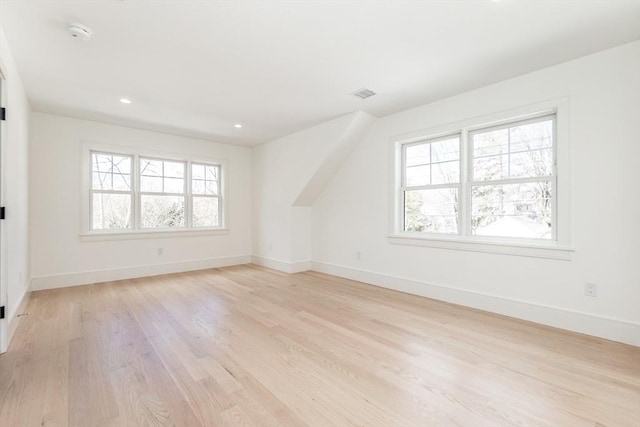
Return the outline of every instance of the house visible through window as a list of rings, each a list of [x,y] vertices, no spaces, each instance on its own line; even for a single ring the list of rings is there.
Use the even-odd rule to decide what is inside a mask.
[[[220,164],[197,163],[189,161],[155,158],[104,152],[90,151],[90,172],[91,176],[89,216],[89,230],[98,231],[122,231],[205,228],[218,228],[222,227],[221,174]]]
[[[555,114],[490,127],[462,130],[450,135],[402,144],[400,152],[402,156],[401,199],[403,231],[413,233],[555,240],[556,181],[555,160]]]

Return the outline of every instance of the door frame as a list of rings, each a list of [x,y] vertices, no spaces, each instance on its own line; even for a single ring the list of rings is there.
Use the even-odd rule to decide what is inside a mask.
[[[8,329],[9,315],[11,311],[8,305],[7,260],[6,225],[6,221],[0,219],[0,305],[5,307],[5,318],[0,320],[0,353],[6,352],[8,347]],[[0,206],[5,206],[5,164],[6,144],[8,132],[7,129],[8,125],[6,120],[0,122]],[[1,61],[0,63],[0,107],[7,107],[8,96],[7,92],[8,88],[5,69]]]

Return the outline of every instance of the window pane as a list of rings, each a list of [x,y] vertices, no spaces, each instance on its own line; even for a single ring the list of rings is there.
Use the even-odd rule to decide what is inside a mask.
[[[112,169],[112,155],[93,153],[92,156],[92,171],[97,172],[104,172],[111,173]]]
[[[404,227],[405,231],[413,231],[435,233],[443,233],[452,234],[458,232],[458,222],[457,218],[458,200],[458,188],[446,188],[444,189],[405,191],[404,216]]]
[[[181,162],[174,162],[164,161],[164,176],[174,178],[183,178],[185,171],[185,163]]]
[[[510,177],[514,178],[523,177],[528,177],[551,176],[553,173],[553,151],[550,149],[545,149],[541,150],[537,150],[515,153],[511,155]]]
[[[106,190],[111,189],[111,173],[104,173],[94,172],[92,179],[92,189],[99,190]]]
[[[131,167],[131,157],[106,154],[92,153],[92,189],[99,190],[131,191],[131,177],[130,173]]]
[[[209,180],[217,181],[218,179],[218,167],[216,166],[206,166],[206,179]]]
[[[514,178],[537,177],[553,175],[553,120],[544,120],[544,121],[512,126],[507,128],[473,134],[473,180],[478,181],[484,181]]]
[[[112,169],[114,173],[117,173],[130,175],[131,171],[132,158],[129,156],[121,156],[113,155],[113,164]]]
[[[140,188],[142,192],[157,192],[159,193],[163,191],[163,177],[158,177],[140,176]]]
[[[408,167],[406,170],[406,187],[426,185],[430,184],[430,166],[418,166]]]
[[[185,198],[181,196],[167,196],[141,195],[141,224],[142,228],[160,228],[185,227],[185,218],[184,214]]]
[[[184,179],[186,163],[170,161],[145,159],[141,159],[141,169],[140,186],[142,192],[173,193],[185,193],[185,184]]]
[[[195,179],[193,180],[192,181],[192,193],[195,194],[205,194],[205,181],[200,179]]]
[[[156,160],[146,159],[140,158],[140,174],[143,176],[162,176],[162,160]]]
[[[113,189],[119,191],[130,191],[131,187],[130,179],[130,175],[118,174],[114,174],[112,175],[113,179]]]
[[[205,191],[207,195],[218,195],[218,185],[217,181],[206,181],[205,186]]]
[[[552,221],[551,196],[552,192],[551,181],[542,181],[544,182],[501,185],[473,186],[472,191],[472,231],[473,235],[527,238],[552,239],[551,226]]]
[[[509,134],[509,129],[500,129],[497,130],[473,134],[473,154],[475,158],[479,157],[505,154],[508,152]]]
[[[204,165],[192,164],[192,178],[195,179],[199,179],[203,180],[204,178]]]
[[[215,227],[220,225],[219,220],[218,202],[219,203],[218,198],[208,197],[193,197],[193,227]]]
[[[92,153],[92,171],[97,172],[105,172],[110,173],[110,172],[130,174],[131,168],[131,156],[123,156],[108,154],[96,153]]]
[[[405,187],[443,184],[454,183],[458,183],[460,179],[459,159],[460,137],[456,136],[445,139],[405,147]]]
[[[202,195],[218,195],[218,177],[219,167],[214,165],[204,165],[192,164],[192,193]]]
[[[507,178],[508,176],[508,155],[502,155],[500,156],[493,156],[474,159],[473,180],[478,181],[497,180]]]
[[[430,163],[430,153],[429,144],[422,144],[418,145],[407,146],[405,149],[406,162],[406,166],[422,165]]]
[[[552,148],[553,134],[553,120],[545,120],[545,121],[516,126],[509,129],[510,133],[511,152],[515,152],[546,148]]]
[[[441,184],[458,183],[460,180],[460,176],[459,161],[454,161],[452,162],[436,163],[431,166],[432,170],[432,184]]]
[[[174,178],[164,178],[164,193],[184,193],[185,189],[184,188],[184,179]]]
[[[444,140],[437,141],[430,143],[431,149],[431,163],[459,160],[459,156],[460,140],[458,136],[452,138]]]
[[[120,229],[131,228],[131,215],[132,197],[128,194],[124,194],[92,193],[92,230]]]

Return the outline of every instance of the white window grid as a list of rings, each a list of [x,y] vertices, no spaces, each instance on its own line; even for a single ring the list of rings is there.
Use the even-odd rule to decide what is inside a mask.
[[[222,202],[220,197],[222,189],[221,186],[221,170],[220,165],[217,165],[199,162],[191,162],[189,169],[191,175],[194,166],[203,166],[205,170],[205,174],[204,179],[202,179],[204,185],[205,191],[203,194],[193,192],[193,181],[201,179],[196,179],[191,176],[189,183],[191,190],[191,196],[189,199],[190,209],[193,213],[193,200],[197,198],[206,199],[212,199],[217,200],[218,214],[218,222],[221,223],[222,215]],[[213,182],[216,189],[214,194],[206,194],[206,186],[207,182]],[[206,170],[208,167],[212,167],[216,170],[215,179],[207,179]],[[193,220],[193,215],[190,215],[190,220]]]
[[[89,196],[88,223],[90,232],[111,233],[139,231],[145,232],[152,231],[176,231],[188,229],[204,230],[211,229],[222,229],[224,225],[222,183],[222,165],[220,164],[171,158],[122,153],[117,151],[97,150],[89,149]],[[178,196],[185,197],[185,225],[181,227],[149,228],[142,228],[141,207],[141,199],[142,195],[165,196]],[[184,184],[185,192],[179,193],[141,191],[140,183],[141,179],[140,170],[140,164],[142,159],[164,161],[185,164]],[[93,224],[93,193],[130,194],[133,199],[131,213],[130,227],[121,229],[94,229]],[[131,191],[107,190],[94,190],[92,182],[93,172],[93,163],[92,159],[94,154],[111,155],[131,158]],[[193,197],[205,197],[218,199],[218,222],[217,226],[202,227],[193,225]],[[201,195],[192,193],[192,165],[199,165],[216,168],[216,195]]]
[[[126,154],[108,152],[94,150],[90,151],[89,164],[89,177],[90,187],[88,204],[89,202],[89,219],[90,229],[94,231],[93,216],[93,198],[94,194],[114,194],[129,195],[131,198],[131,209],[129,223],[129,227],[121,229],[123,230],[131,230],[134,226],[134,205],[133,200],[134,192],[134,188],[133,184],[134,180],[134,156]],[[94,189],[93,180],[94,173],[104,173],[104,172],[94,170],[93,159],[94,155],[113,156],[128,158],[130,159],[130,170],[129,174],[130,178],[129,185],[130,191],[120,190],[115,190],[111,189],[107,190],[103,189]],[[113,185],[113,177],[114,173],[113,170],[108,174],[111,175],[112,187]],[[124,175],[126,174],[116,173],[119,175]],[[101,231],[106,231],[103,229],[98,229]]]
[[[400,143],[400,191],[396,194],[399,198],[397,205],[400,210],[399,215],[400,222],[398,225],[402,233],[406,234],[440,236],[448,236],[452,234],[427,232],[405,231],[405,192],[411,190],[447,188],[459,188],[458,209],[458,233],[453,234],[461,237],[474,239],[480,236],[473,236],[471,231],[472,209],[472,190],[474,186],[480,186],[489,185],[493,186],[523,183],[534,183],[551,181],[551,223],[551,240],[556,242],[558,238],[557,167],[557,113],[545,113],[531,115],[526,119],[502,120],[500,125],[481,125],[459,129],[455,131],[411,141]],[[544,176],[475,181],[473,177],[473,134],[501,129],[505,129],[548,120],[552,120],[552,151],[553,155],[552,174]],[[457,135],[460,137],[460,182],[456,184],[442,184],[415,186],[406,186],[406,148],[417,145],[449,139]],[[520,238],[500,237],[500,239],[521,241],[526,240],[542,240]]]
[[[460,200],[461,186],[461,177],[459,172],[458,182],[454,183],[431,184],[433,181],[433,170],[432,165],[451,162],[451,160],[433,162],[433,157],[431,149],[432,144],[441,141],[457,138],[460,142],[457,161],[459,162],[459,170],[462,170],[461,152],[462,136],[460,132],[456,132],[432,138],[427,138],[419,141],[408,143],[402,145],[401,171],[401,194],[402,200],[400,205],[402,209],[402,226],[404,230],[406,226],[405,209],[406,192],[411,191],[445,189],[457,189],[459,194],[457,206],[457,212],[460,213],[461,204]],[[421,185],[415,185],[411,186],[407,185],[407,179],[406,172],[408,168],[406,154],[407,148],[420,145],[428,145],[430,150],[429,164],[430,168],[429,184]],[[453,234],[460,234],[460,218],[456,218],[458,232]],[[435,233],[424,233],[427,234],[437,234]]]
[[[465,184],[466,189],[465,196],[469,208],[464,210],[468,217],[465,230],[467,235],[471,235],[472,192],[474,187],[491,186],[497,186],[515,184],[540,183],[551,182],[551,240],[557,240],[557,174],[556,113],[540,115],[523,120],[514,120],[500,125],[476,128],[467,132],[468,138],[468,153],[467,158],[468,176],[469,178]],[[532,177],[512,178],[511,177],[493,180],[474,180],[474,165],[473,136],[476,134],[492,131],[511,128],[546,121],[552,121],[551,145],[552,157],[551,174]],[[510,132],[508,132],[509,138],[507,146],[508,151],[507,154],[508,176],[511,172],[511,141]],[[518,151],[517,153],[536,151],[536,149]]]
[[[136,175],[138,182],[137,202],[136,217],[138,228],[145,230],[182,229],[187,228],[191,228],[190,221],[190,211],[187,207],[188,201],[188,196],[187,169],[189,169],[188,162],[184,161],[144,156],[138,156],[136,163],[138,170]],[[175,197],[179,197],[183,198],[184,212],[184,225],[172,227],[144,227],[142,219],[142,200],[144,196]],[[167,176],[165,169],[165,162],[178,163],[183,165],[183,192],[165,192],[165,179],[174,177]],[[142,166],[142,161],[157,161],[162,162],[161,175],[143,175]],[[162,183],[162,191],[142,191],[142,176],[150,178],[160,178]]]

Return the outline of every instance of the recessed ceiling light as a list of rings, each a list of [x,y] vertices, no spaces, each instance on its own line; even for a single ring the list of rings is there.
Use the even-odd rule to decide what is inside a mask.
[[[236,128],[242,128],[242,124],[238,123],[233,126]]]
[[[126,104],[130,104],[133,102],[129,99],[125,98],[121,98],[120,101],[121,103]]]

